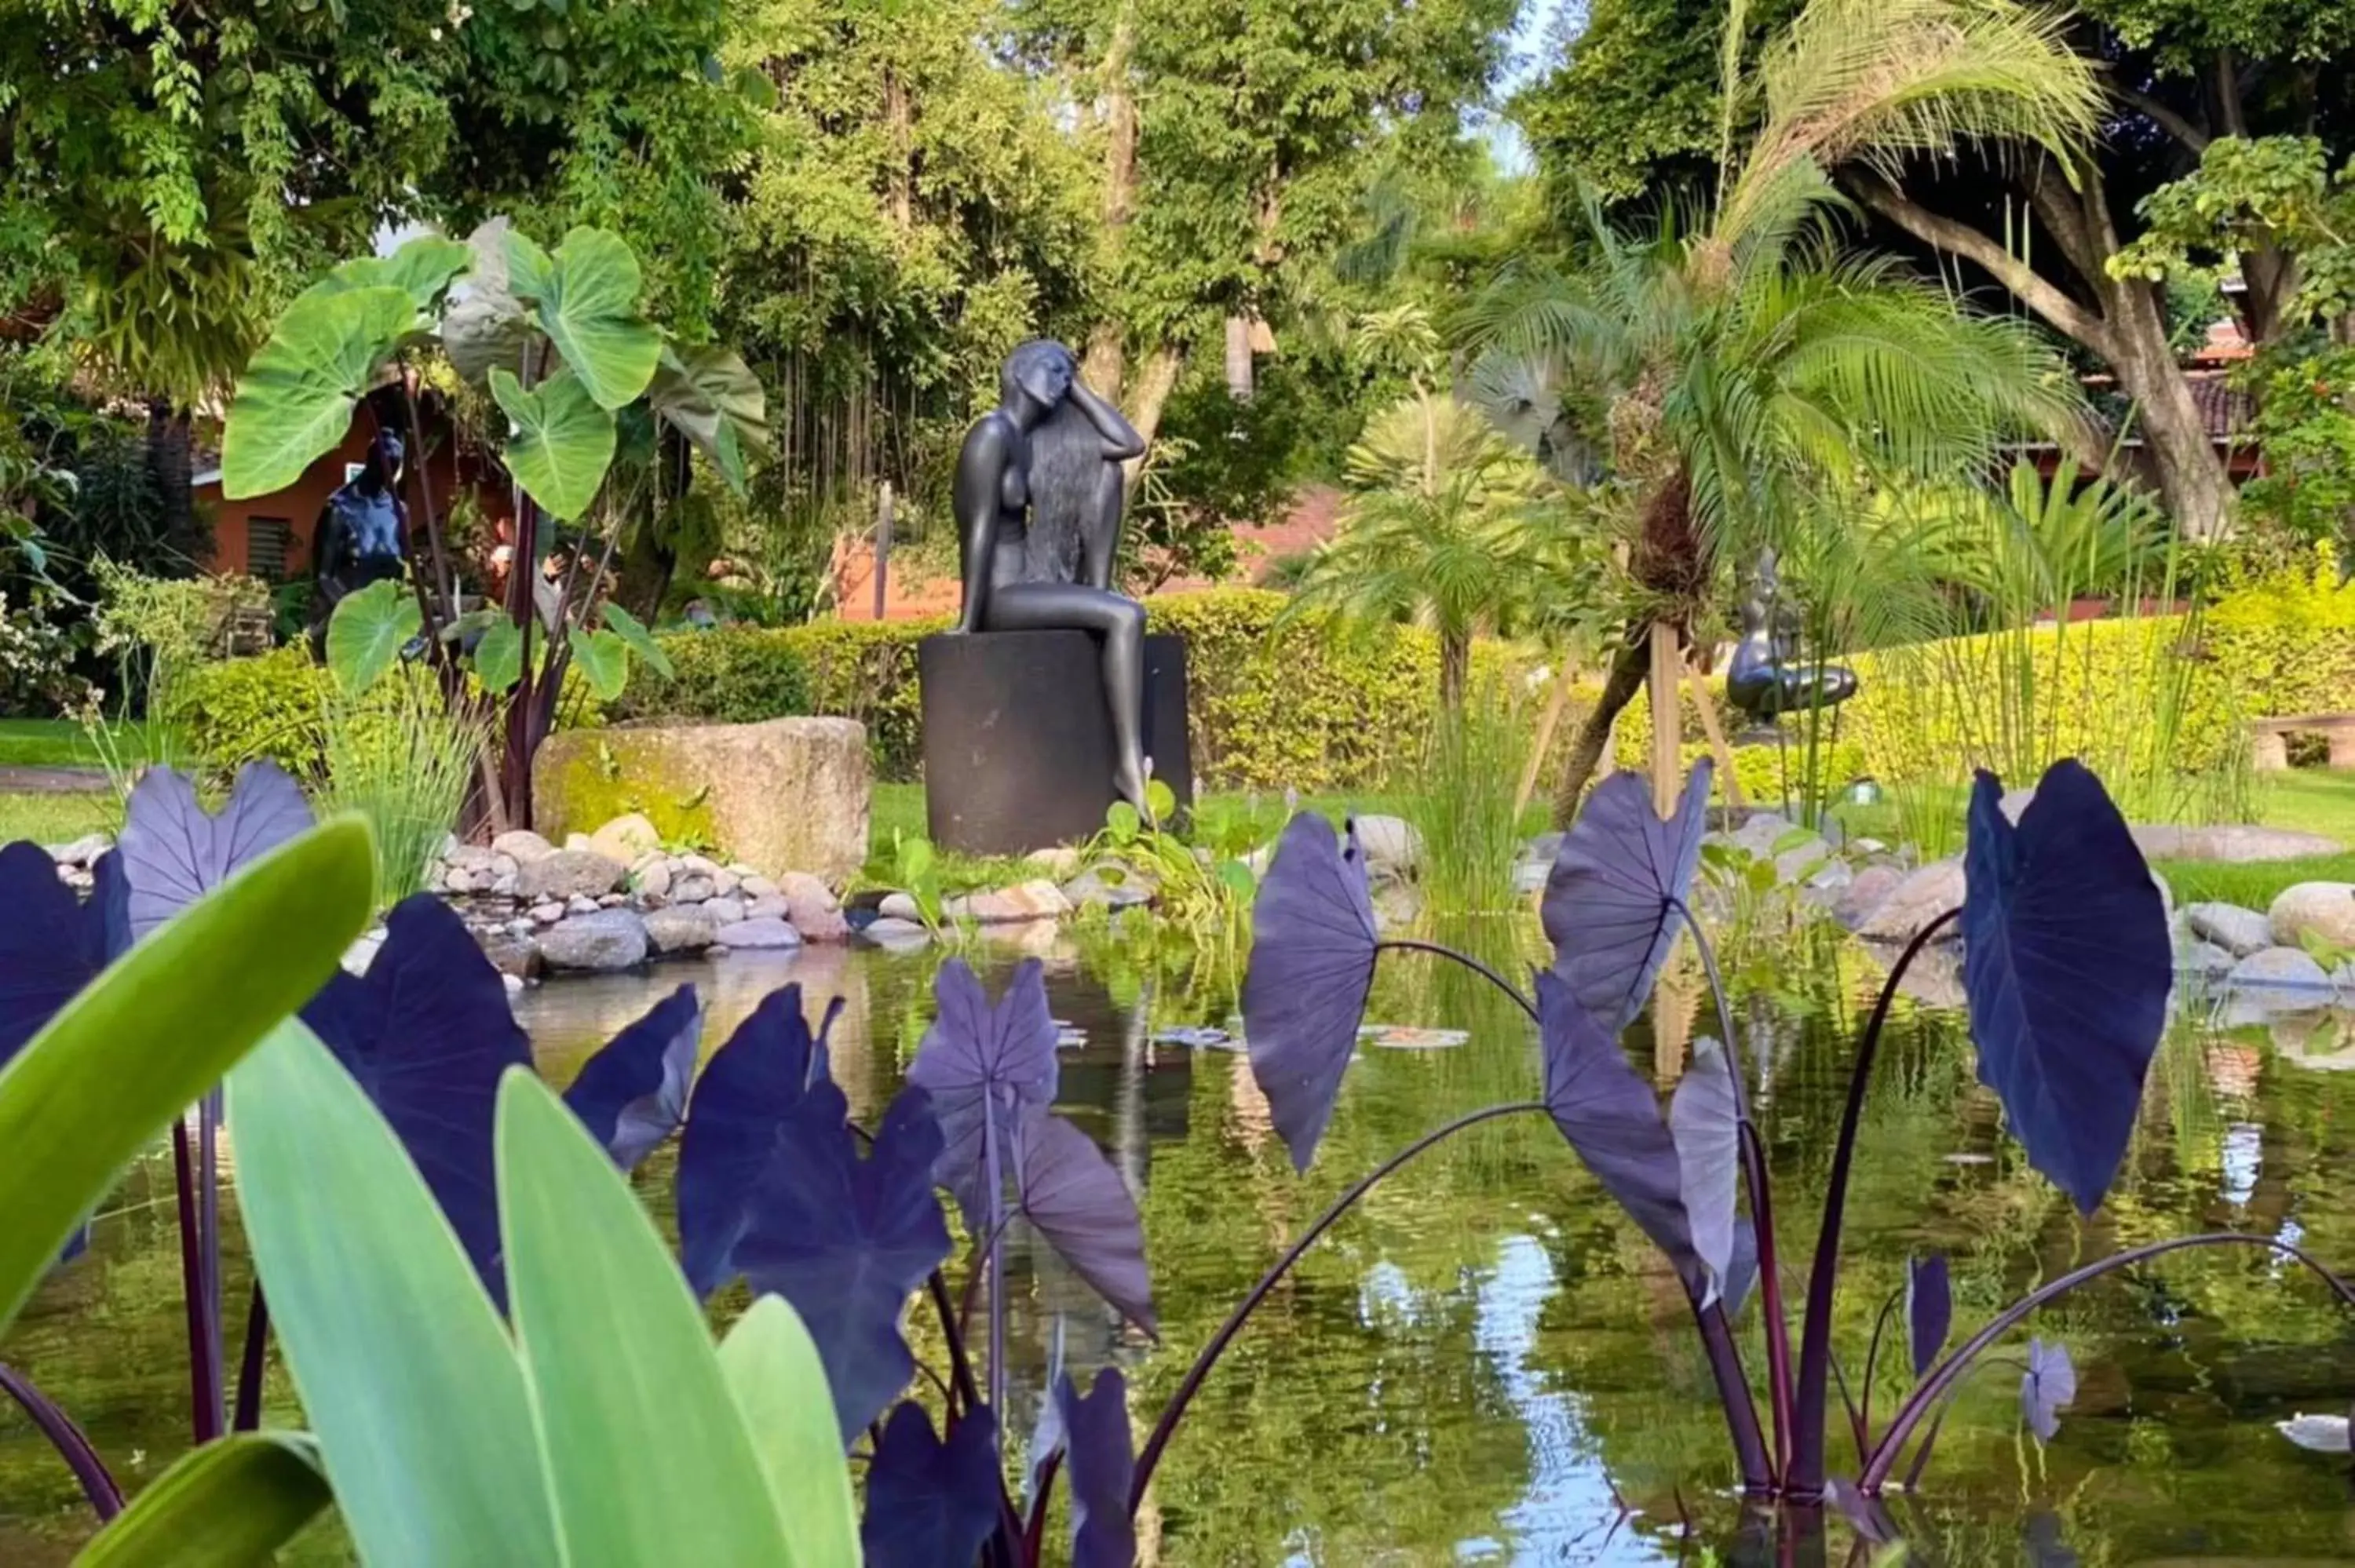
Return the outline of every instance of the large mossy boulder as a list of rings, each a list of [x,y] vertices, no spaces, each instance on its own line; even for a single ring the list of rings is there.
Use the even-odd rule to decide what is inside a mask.
[[[867,860],[871,774],[864,726],[853,719],[793,716],[746,725],[645,726],[564,732],[548,738],[535,766],[536,817],[540,831],[560,843],[570,832],[591,833],[616,818],[634,813],[645,818],[666,842],[708,845],[774,878],[804,871],[840,885]]]

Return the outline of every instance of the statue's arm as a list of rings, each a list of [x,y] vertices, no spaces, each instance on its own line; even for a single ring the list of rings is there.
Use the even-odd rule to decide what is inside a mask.
[[[1116,408],[1087,387],[1083,383],[1074,378],[1070,396],[1103,439],[1103,455],[1108,461],[1124,462],[1144,456],[1146,447],[1145,440]]]
[[[960,617],[955,630],[963,633],[980,630],[986,614],[1002,482],[1008,456],[1009,437],[999,419],[986,417],[968,432],[954,470],[952,503],[959,532],[964,591]]]
[[[331,502],[323,507],[314,531],[313,554],[313,578],[314,587],[323,596],[331,591],[340,569],[340,562],[346,548],[345,526],[336,507]]]

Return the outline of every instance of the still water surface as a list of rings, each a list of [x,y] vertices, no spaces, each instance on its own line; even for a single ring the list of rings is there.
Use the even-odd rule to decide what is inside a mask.
[[[1743,1536],[1723,1434],[1677,1283],[1542,1119],[1491,1122],[1409,1167],[1321,1245],[1245,1331],[1172,1446],[1145,1522],[1146,1563],[1186,1568],[1255,1565],[1562,1564],[1820,1560]],[[1948,1422],[1923,1495],[1895,1503],[1917,1563],[2264,1564],[2355,1563],[2355,1499],[2344,1463],[2289,1448],[2271,1424],[2299,1411],[2345,1412],[2355,1391],[2355,1330],[2316,1287],[2254,1249],[2196,1253],[2088,1289],[2041,1314],[2036,1329],[2070,1347],[2081,1388],[2055,1444],[2040,1450],[2017,1421],[2018,1353],[1978,1372]],[[1236,1298],[1336,1192],[1404,1142],[1463,1109],[1532,1096],[1538,1078],[1529,1026],[1471,980],[1389,955],[1370,1016],[1389,1023],[1466,1029],[1465,1044],[1364,1049],[1313,1171],[1295,1175],[1240,1054],[1157,1041],[1172,1026],[1229,1023],[1228,989],[1214,977],[1158,968],[1146,949],[1065,940],[1044,951],[1056,1016],[1068,1023],[1060,1109],[1098,1139],[1140,1194],[1162,1331],[1158,1347],[1121,1326],[1050,1258],[1018,1252],[1015,1425],[1024,1431],[1055,1339],[1073,1369],[1127,1368],[1142,1428]],[[1851,1381],[1909,1255],[1944,1251],[1953,1261],[1958,1336],[2039,1282],[2133,1243],[2223,1227],[2292,1239],[2340,1265],[2355,1265],[2355,1074],[2336,1018],[2238,1030],[2187,1009],[2156,1065],[2138,1143],[2109,1205],[2085,1222],[2018,1157],[1952,1012],[1909,1006],[1898,1017],[1870,1104],[1850,1217],[1838,1344]],[[185,1448],[186,1356],[166,1166],[149,1160],[106,1212],[91,1255],[50,1282],[4,1351],[84,1422],[110,1462],[137,1486]],[[847,1001],[832,1060],[857,1112],[871,1115],[893,1092],[928,1019],[933,957],[829,950],[545,986],[521,1004],[544,1071],[555,1081],[674,984],[693,980],[707,1000],[707,1052],[772,988],[791,980]],[[1786,1260],[1807,1257],[1852,1038],[1879,976],[1854,946],[1808,936],[1735,964],[1738,1020],[1778,1186]],[[0,1414],[0,1564],[62,1564],[88,1526],[69,1478],[11,1409]],[[1713,1033],[1695,976],[1675,970],[1630,1046],[1669,1083],[1698,1033]],[[672,1150],[641,1172],[641,1190],[667,1224]],[[973,957],[995,987],[1021,954],[984,945]],[[1903,1393],[1891,1354],[1873,1397],[1878,1418]],[[293,1558],[339,1562],[341,1544],[323,1529]],[[1510,963],[1529,932],[1487,935],[1490,959]],[[273,1415],[296,1420],[291,1386],[272,1374]],[[1759,1361],[1754,1307],[1743,1325],[1746,1360]],[[1855,1462],[1836,1429],[1834,1467]],[[1850,1546],[1834,1523],[1829,1562]]]

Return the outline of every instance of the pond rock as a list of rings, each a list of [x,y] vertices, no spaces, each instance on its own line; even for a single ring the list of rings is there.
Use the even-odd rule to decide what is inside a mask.
[[[2222,948],[2237,959],[2274,944],[2272,927],[2267,915],[2228,903],[2199,902],[2185,906],[2182,914],[2192,935]]]
[[[1902,876],[1853,928],[1859,936],[1873,940],[1902,943],[1911,940],[1922,928],[1941,915],[1962,905],[1965,892],[1965,875],[1959,857],[1935,861]],[[1956,934],[1951,922],[1942,936],[1951,938]]]
[[[521,865],[542,860],[556,853],[555,846],[538,833],[527,830],[515,830],[496,835],[490,847],[496,853],[506,855]]]
[[[699,952],[712,946],[719,928],[708,910],[700,906],[669,906],[650,911],[642,917],[653,950],[662,954]]]
[[[954,918],[970,919],[983,925],[996,925],[1059,918],[1071,911],[1071,904],[1054,883],[1039,878],[1004,889],[946,900],[945,912]]]
[[[744,919],[759,919],[771,918],[785,920],[799,927],[799,923],[793,920],[790,901],[781,895],[773,894],[765,895],[748,897],[741,900]]]
[[[802,937],[791,925],[782,919],[762,918],[744,920],[719,926],[715,934],[713,945],[734,950],[773,950],[797,948],[802,945]]]
[[[540,951],[549,969],[603,971],[631,969],[644,962],[649,954],[649,935],[643,918],[632,911],[618,909],[570,916],[543,932],[538,939]]]
[[[551,925],[562,918],[567,911],[564,903],[550,900],[533,906],[528,912],[529,917],[538,924],[543,926]]]
[[[1155,884],[1128,866],[1109,863],[1088,868],[1063,885],[1060,891],[1068,902],[1075,907],[1098,906],[1115,911],[1149,903],[1156,893]]]
[[[2274,941],[2295,947],[2309,935],[2338,948],[2355,948],[2355,884],[2318,881],[2296,884],[2279,894],[2269,909],[2269,924]]]
[[[590,834],[590,848],[626,866],[645,856],[661,851],[662,840],[653,823],[643,813],[630,812],[609,820]]]
[[[644,860],[634,874],[635,885],[641,895],[653,899],[669,899],[672,892],[672,872],[666,857],[655,855]]]
[[[2179,944],[2175,950],[2174,964],[2178,973],[2190,975],[2205,980],[2219,980],[2229,974],[2235,966],[2240,956],[2212,942],[2195,938]]]
[[[923,945],[931,940],[931,933],[918,921],[885,916],[868,924],[860,933],[867,940],[884,947],[902,948]]]
[[[806,942],[837,942],[847,939],[850,928],[833,889],[822,879],[805,872],[788,872],[773,885],[773,894],[783,901],[783,916],[799,931]],[[748,895],[761,878],[748,878],[743,885]]]
[[[709,899],[702,906],[717,925],[723,927],[738,923],[748,917],[743,901],[731,896]]]
[[[517,896],[535,903],[586,896],[592,899],[617,889],[626,875],[626,866],[591,850],[554,851],[538,860],[527,861],[518,856]]]
[[[705,903],[716,895],[717,888],[713,877],[699,873],[685,872],[673,876],[667,896],[672,904],[689,905]]]
[[[477,933],[477,940],[485,954],[502,973],[521,980],[537,979],[541,970],[543,960],[537,940],[529,936],[518,938],[504,928]]]
[[[1420,864],[1423,852],[1423,837],[1412,823],[1393,815],[1373,814],[1354,818],[1357,833],[1370,874],[1409,875]]]
[[[895,891],[886,894],[877,906],[879,920],[890,920],[916,925],[922,929],[922,912],[914,897],[907,893]]]
[[[2147,858],[2209,861],[2231,863],[2245,863],[2340,854],[2346,847],[2338,841],[2315,833],[2244,824],[2209,825],[2134,824],[2130,832]]]
[[[1026,863],[1039,869],[1043,875],[1060,881],[1067,880],[1078,874],[1083,863],[1082,853],[1077,847],[1071,845],[1053,845],[1032,852],[1026,858]]]
[[[56,864],[69,867],[85,867],[92,863],[112,847],[111,840],[104,834],[90,834],[66,844],[52,847],[48,852]]]
[[[2225,983],[2236,992],[2273,992],[2297,993],[2291,997],[2292,1005],[2318,1006],[2326,1001],[2332,988],[2329,976],[2313,957],[2299,948],[2274,947],[2261,949],[2240,959],[2230,971]]]

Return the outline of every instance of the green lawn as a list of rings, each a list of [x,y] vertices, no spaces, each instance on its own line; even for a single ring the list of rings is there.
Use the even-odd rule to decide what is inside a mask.
[[[14,718],[0,720],[0,766],[100,766],[100,754],[79,720]]]
[[[48,847],[67,843],[93,832],[113,832],[118,823],[118,805],[112,794],[47,793],[0,793],[0,844],[28,839]]]

